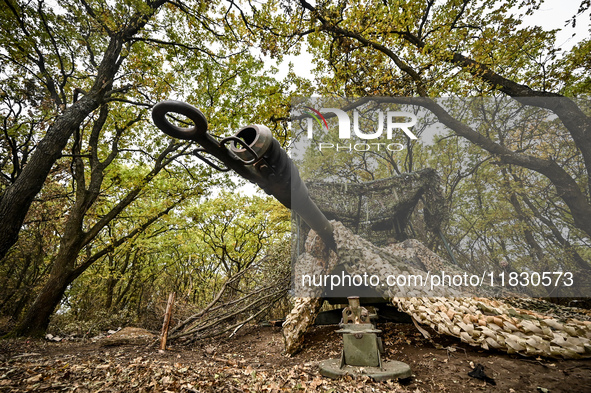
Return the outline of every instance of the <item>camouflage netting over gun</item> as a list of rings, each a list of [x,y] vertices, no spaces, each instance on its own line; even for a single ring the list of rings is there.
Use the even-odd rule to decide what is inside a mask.
[[[440,179],[435,170],[431,169],[424,169],[419,171],[374,181],[352,184],[320,182],[307,182],[306,184],[313,200],[329,220],[333,219],[341,222],[355,233],[377,245],[383,245],[396,241],[402,241],[406,239],[405,230],[408,224],[410,216],[421,199],[424,201],[424,217],[427,229],[435,233],[439,233],[440,225],[447,220],[447,210],[444,198],[440,190]]]
[[[574,313],[574,309],[568,308],[571,314],[540,313],[515,307],[504,301],[446,293],[441,296],[421,296],[421,287],[405,291],[396,287],[376,288],[397,307],[411,316],[416,323],[429,326],[436,332],[456,337],[467,343],[487,349],[492,348],[523,355],[571,358],[591,357],[591,322],[586,314]],[[306,252],[299,257],[303,265],[315,266],[316,271],[327,273],[334,270],[337,265],[343,264],[348,274],[360,274],[360,267],[386,271],[395,274],[426,274],[420,266],[428,266],[432,273],[439,267],[446,264],[418,241],[406,241],[406,245],[380,248],[354,234],[341,223],[332,221],[337,248],[336,252],[323,249],[320,238],[311,230],[306,243]],[[286,319],[283,330],[286,352],[291,355],[301,348],[305,332],[312,325],[321,305],[319,296],[322,289],[312,289],[308,297],[295,298],[295,306]],[[424,335],[429,333],[421,329]],[[577,319],[571,317],[576,314]]]
[[[345,184],[313,182],[307,184],[312,198],[324,214],[332,221],[336,251],[328,251],[313,230],[299,242],[305,242],[305,251],[298,257],[294,273],[297,278],[304,273],[312,275],[330,274],[340,269],[351,275],[367,273],[375,273],[383,277],[389,274],[422,275],[439,272],[456,273],[456,267],[438,256],[418,241],[406,237],[405,230],[411,214],[418,202],[423,198],[426,227],[437,234],[440,225],[447,217],[447,211],[439,187],[439,179],[435,171],[428,169],[414,173],[362,184]],[[510,299],[504,301],[491,298],[509,295],[482,288],[478,292],[490,298],[476,297],[473,293],[460,292],[442,288],[435,292],[419,287],[391,287],[373,288],[401,310],[409,314],[415,323],[429,326],[438,333],[454,336],[472,345],[526,355],[570,358],[591,357],[591,318],[575,309],[552,305],[553,313],[546,309],[543,313],[531,311],[531,301]],[[286,352],[292,355],[302,347],[304,334],[313,323],[322,305],[323,287],[297,288],[297,279],[295,305],[285,322],[283,330]],[[300,226],[300,233],[308,233],[307,228]],[[526,303],[526,309],[518,307],[520,303]]]

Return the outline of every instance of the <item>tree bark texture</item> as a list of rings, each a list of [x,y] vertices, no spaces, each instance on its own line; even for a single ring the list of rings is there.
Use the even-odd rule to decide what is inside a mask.
[[[18,177],[6,190],[0,201],[0,232],[2,236],[0,240],[0,260],[18,239],[18,234],[33,200],[42,188],[45,181],[53,165],[61,157],[62,152],[71,136],[88,116],[109,98],[115,77],[121,66],[121,52],[125,43],[141,30],[165,1],[149,1],[150,8],[147,13],[136,13],[130,17],[127,25],[118,32],[109,31],[110,39],[98,68],[94,84],[88,93],[57,116]],[[61,106],[66,105],[57,99],[56,105]],[[43,64],[42,56],[39,64]],[[49,82],[54,83],[50,78]]]
[[[163,325],[161,333],[160,350],[166,350],[166,346],[168,334],[174,304],[175,296],[174,292],[169,295],[169,296],[165,313],[164,318]]]

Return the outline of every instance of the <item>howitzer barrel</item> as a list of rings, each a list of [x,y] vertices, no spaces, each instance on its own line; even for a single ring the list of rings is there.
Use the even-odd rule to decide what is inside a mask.
[[[233,170],[246,179],[256,184],[268,194],[272,195],[282,204],[296,213],[313,229],[320,235],[326,245],[332,249],[336,248],[331,224],[310,197],[307,187],[301,179],[297,167],[282,148],[269,129],[262,125],[249,125],[238,130],[233,136],[217,140],[207,133],[207,120],[201,112],[189,104],[177,101],[163,101],[153,106],[152,115],[154,123],[165,133],[176,138],[195,141],[202,147],[194,151],[195,155],[216,169],[223,171]],[[170,113],[177,113],[187,117],[193,121],[194,126],[185,128],[171,124],[165,116]],[[205,152],[211,154],[224,164],[225,169],[201,155]]]

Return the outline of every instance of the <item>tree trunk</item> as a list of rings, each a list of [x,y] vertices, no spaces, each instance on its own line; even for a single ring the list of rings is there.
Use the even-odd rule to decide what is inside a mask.
[[[103,308],[106,310],[110,310],[112,306],[113,295],[114,293],[114,288],[117,282],[117,281],[112,275],[107,279],[106,290],[106,296]]]
[[[63,112],[50,128],[35,150],[26,166],[13,184],[7,188],[0,201],[0,231],[3,235],[0,239],[0,259],[4,257],[11,246],[17,241],[19,232],[32,201],[41,189],[55,161],[59,158],[71,135],[88,115],[99,106],[98,101],[90,96],[86,96]]]
[[[73,133],[89,115],[103,103],[111,93],[114,79],[121,66],[122,60],[120,56],[124,43],[128,41],[139,32],[165,2],[165,0],[148,1],[149,9],[137,12],[130,16],[125,25],[120,31],[110,34],[109,42],[97,71],[93,86],[88,93],[57,116],[45,135],[31,155],[29,161],[13,184],[8,187],[0,200],[0,251],[0,259],[2,259],[18,238],[18,234],[33,200],[42,188],[47,176],[57,159],[61,157],[62,152]],[[62,102],[56,102],[56,106],[63,106]],[[50,78],[49,83],[55,83]]]
[[[81,231],[81,223],[84,215],[76,211],[77,215],[73,213],[66,227],[65,234],[75,233],[69,236],[64,235],[60,244],[60,248],[51,270],[49,278],[44,286],[27,312],[23,320],[10,335],[15,336],[38,336],[43,335],[48,326],[51,315],[60,302],[68,286],[89,267],[120,245],[142,232],[158,219],[167,214],[179,203],[184,199],[184,197],[150,218],[132,231],[86,259],[83,263],[76,265],[80,251],[88,241],[88,234]]]
[[[12,335],[17,336],[27,336],[40,337],[44,335],[49,324],[50,318],[56,308],[59,304],[68,286],[73,280],[72,272],[81,246],[81,238],[74,238],[72,239],[63,239],[61,243],[60,249],[53,266],[49,278],[39,293],[23,319],[13,332]]]

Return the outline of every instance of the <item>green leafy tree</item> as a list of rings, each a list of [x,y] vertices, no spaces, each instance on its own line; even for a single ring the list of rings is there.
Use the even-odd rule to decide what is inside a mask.
[[[5,76],[22,75],[19,81],[13,83],[29,101],[37,95],[43,102],[40,113],[24,122],[38,123],[48,111],[50,120],[43,134],[31,127],[29,132],[35,132],[39,141],[34,150],[28,148],[22,159],[18,159],[19,151],[12,150],[12,172],[19,175],[11,177],[13,181],[3,189],[0,204],[1,231],[3,235],[0,247],[0,257],[4,256],[17,239],[18,233],[31,203],[42,187],[47,176],[73,134],[90,114],[126,87],[115,85],[115,80],[134,38],[165,2],[161,1],[133,4],[119,4],[127,17],[121,18],[105,5],[97,9],[86,2],[63,4],[66,14],[60,14],[42,2],[23,4],[10,0],[5,0],[2,9],[2,40],[3,44],[2,65]],[[11,114],[19,117],[20,113],[10,109]],[[18,124],[18,120],[10,119]]]
[[[588,178],[591,173],[591,122],[581,106],[561,94],[570,90],[562,78],[566,72],[585,76],[588,71],[582,61],[564,62],[588,44],[585,39],[564,56],[559,56],[553,45],[556,31],[545,31],[538,27],[520,27],[520,17],[512,16],[509,10],[516,3],[462,2],[458,8],[455,1],[445,3],[387,2],[382,1],[323,3],[314,6],[303,0],[299,6],[308,16],[309,24],[306,29],[315,28],[308,40],[317,57],[325,92],[341,94],[369,96],[379,95],[420,96],[415,102],[433,112],[441,122],[459,135],[499,158],[503,163],[520,166],[540,173],[551,181],[557,193],[569,209],[575,226],[590,236],[591,209]],[[523,104],[547,109],[556,114],[567,130],[586,171],[584,179],[579,179],[552,160],[540,156],[534,152],[522,152],[473,129],[428,98],[445,94],[492,95],[505,94]],[[529,5],[521,10],[525,13],[534,12],[538,5]],[[568,63],[572,68],[564,70]]]
[[[21,3],[7,0],[2,8],[2,26],[3,50],[0,57],[3,66],[2,91],[4,122],[2,147],[8,154],[2,160],[3,183],[0,204],[0,230],[3,234],[0,254],[9,271],[13,255],[7,253],[21,230],[35,220],[33,205],[46,203],[43,185],[55,182],[62,186],[62,193],[49,198],[61,202],[61,216],[54,222],[59,232],[51,237],[59,245],[54,254],[37,264],[47,270],[47,276],[34,282],[41,286],[14,333],[39,336],[47,327],[49,318],[70,284],[95,262],[102,260],[141,233],[185,199],[200,195],[204,190],[197,179],[215,183],[217,178],[209,178],[211,172],[186,159],[192,148],[189,143],[172,140],[153,128],[147,109],[162,98],[182,98],[202,108],[210,120],[210,131],[221,135],[240,124],[257,120],[256,106],[279,101],[282,87],[265,74],[264,65],[251,54],[239,34],[227,34],[236,19],[231,4],[225,9],[218,3],[196,1],[191,3],[126,1],[111,4],[106,2]],[[151,192],[148,184],[176,172],[179,180],[157,210],[146,210],[124,231],[112,230],[124,212]],[[114,236],[106,241],[103,233],[110,228]]]

